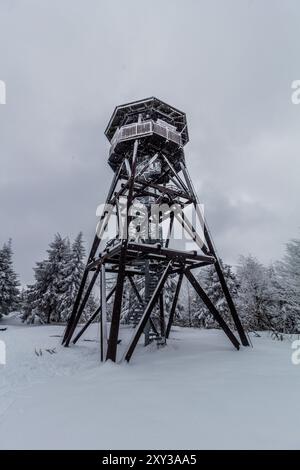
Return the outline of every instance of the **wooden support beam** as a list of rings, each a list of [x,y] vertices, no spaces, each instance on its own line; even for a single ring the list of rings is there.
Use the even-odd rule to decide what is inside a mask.
[[[90,271],[86,268],[83,274],[83,275],[79,289],[77,294],[71,314],[64,332],[62,344],[64,345],[69,335],[71,329],[76,317],[77,312],[83,293],[85,287],[89,272]]]
[[[101,267],[101,281],[100,285],[101,293],[101,307],[100,330],[100,354],[101,362],[103,362],[106,355],[107,347],[107,310],[106,305],[107,307],[106,290],[106,278],[105,267],[103,264]]]
[[[73,341],[73,344],[76,344],[77,342],[85,331],[86,331],[90,324],[95,320],[99,313],[100,315],[101,313],[101,307],[102,309],[101,303],[100,305],[96,310],[91,316],[80,331],[76,336]],[[116,286],[115,285],[105,299],[107,302],[114,293],[116,288]]]
[[[188,193],[188,189],[187,187],[182,180],[178,174],[178,173],[173,166],[167,157],[163,154],[163,157],[167,164],[170,168],[174,176],[177,180],[179,183],[181,188],[184,192]]]
[[[184,273],[189,281],[196,291],[206,306],[225,333],[236,349],[238,350],[240,346],[239,342],[217,310],[205,292],[202,288],[199,283],[189,269],[184,269]]]
[[[193,226],[189,221],[184,215],[183,213],[179,214],[175,212],[175,216],[178,221],[184,229],[190,236],[192,239],[198,246],[201,250],[202,251],[203,250],[204,242],[203,242]]]
[[[140,303],[140,304],[144,305],[144,302],[140,295],[140,294],[132,278],[132,276],[127,276],[134,292],[137,298]]]
[[[174,222],[174,212],[172,211],[170,215],[170,220],[168,232],[167,237],[165,244],[165,248],[167,248],[169,247],[170,239],[172,235],[172,233]]]
[[[186,193],[182,190],[180,190],[176,191],[172,189],[150,181],[145,185],[145,187],[149,187],[157,190],[161,192],[159,193],[164,193],[169,195],[171,198],[175,198],[178,197],[183,198],[187,200],[189,200],[191,199],[188,193]],[[140,181],[139,179],[138,181],[142,183],[141,179]]]
[[[69,332],[64,344],[66,346],[64,347],[68,347],[71,340],[74,332],[79,321],[86,304],[94,285],[98,276],[100,268],[100,265],[94,273],[81,303],[79,307],[75,317],[74,320],[70,326]]]
[[[85,331],[86,331],[90,324],[92,324],[98,315],[99,314],[101,314],[101,304],[91,316],[88,320],[83,327],[75,337],[72,342],[74,343],[72,344],[76,344],[79,339]]]
[[[165,325],[165,321],[164,304],[164,299],[163,292],[161,292],[159,296],[159,304],[160,322],[160,333],[162,338],[165,338],[166,329]]]
[[[145,307],[145,303],[141,297],[135,284],[132,278],[133,277],[129,275],[128,277],[134,292],[140,304],[144,307]],[[155,325],[152,319],[150,317],[149,322],[151,327],[155,334],[158,336],[159,334]]]

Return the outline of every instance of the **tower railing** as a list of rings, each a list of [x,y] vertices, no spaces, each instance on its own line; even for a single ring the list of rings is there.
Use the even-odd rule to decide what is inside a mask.
[[[111,141],[112,149],[113,152],[114,147],[118,142],[123,141],[129,140],[143,136],[147,135],[151,135],[155,133],[163,137],[167,140],[172,141],[179,145],[182,145],[182,141],[180,133],[173,130],[152,120],[148,120],[141,123],[136,123],[125,125],[117,129]]]

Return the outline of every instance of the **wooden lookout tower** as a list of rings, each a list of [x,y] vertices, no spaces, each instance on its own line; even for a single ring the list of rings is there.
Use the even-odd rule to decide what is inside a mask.
[[[75,343],[92,322],[99,316],[101,336],[101,360],[109,359],[116,362],[119,339],[119,329],[124,309],[124,295],[129,286],[132,302],[127,311],[128,321],[133,324],[132,336],[125,349],[124,360],[129,361],[141,336],[145,336],[145,344],[154,341],[164,344],[169,336],[184,276],[195,290],[235,348],[239,350],[240,342],[245,346],[249,346],[249,342],[241,323],[223,274],[222,268],[190,178],[185,162],[184,147],[189,140],[186,114],[156,98],[152,97],[116,107],[105,131],[106,136],[110,143],[108,162],[114,173],[104,209],[100,219],[74,306],[64,334],[63,344],[68,347],[71,341]],[[195,271],[210,264],[214,265],[240,341],[225,321],[195,276]],[[80,331],[76,330],[87,302],[98,277],[100,278],[100,305]],[[196,246],[196,250],[185,250],[180,243],[174,244],[174,224],[178,224]],[[111,217],[117,218],[116,231],[105,244],[103,238]],[[170,279],[177,285],[172,291],[172,300],[167,310],[165,301],[166,287]],[[201,225],[201,236],[194,220],[190,221],[185,212],[186,208],[192,208],[197,222]],[[113,300],[109,333],[107,322],[107,301]],[[110,292],[107,291],[107,276],[115,280]]]

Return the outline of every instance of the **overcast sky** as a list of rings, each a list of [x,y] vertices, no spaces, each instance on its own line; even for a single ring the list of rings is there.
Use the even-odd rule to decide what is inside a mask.
[[[7,105],[0,105],[0,245],[12,236],[16,269],[20,274],[22,283],[31,282],[35,262],[43,257],[48,244],[56,231],[72,237],[82,230],[89,245],[93,237],[96,220],[95,212],[97,204],[103,201],[113,175],[107,164],[108,144],[103,133],[115,105],[153,95],[186,112],[191,142],[186,146],[186,160],[200,199],[205,205],[206,213],[219,253],[225,261],[236,264],[239,254],[252,253],[265,263],[282,257],[287,239],[299,236],[300,154],[300,107],[291,103],[291,82],[300,78],[300,2],[296,0],[179,0],[113,0],[0,0],[0,79],[7,83]]]

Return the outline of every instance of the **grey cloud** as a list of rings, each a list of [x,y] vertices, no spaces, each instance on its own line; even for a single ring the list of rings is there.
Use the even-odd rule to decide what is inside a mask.
[[[91,240],[94,230],[96,205],[104,199],[112,174],[106,162],[108,146],[103,133],[114,106],[127,101],[155,95],[187,112],[191,140],[186,149],[186,157],[193,180],[203,203],[220,253],[225,260],[236,263],[239,253],[252,253],[267,262],[282,255],[285,241],[299,234],[299,134],[300,106],[291,105],[291,82],[299,78],[300,3],[296,0],[226,0],[207,1],[191,0],[137,1],[61,0],[56,2],[32,0],[2,0],[0,7],[0,78],[7,83],[7,105],[0,107],[0,212],[1,220],[0,243],[13,236],[16,265],[23,282],[31,282],[34,262],[41,257],[55,232],[73,236],[80,230],[84,231],[87,241]]]

